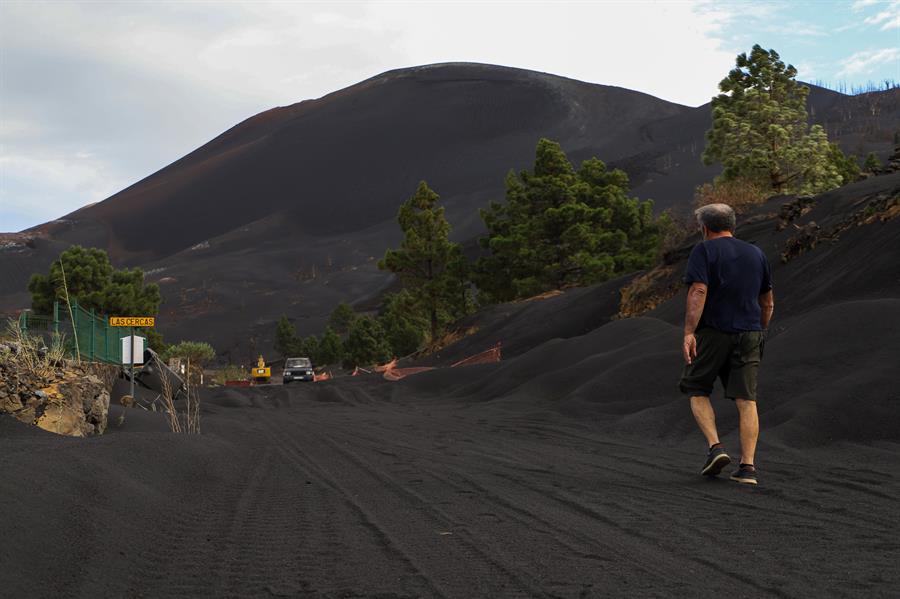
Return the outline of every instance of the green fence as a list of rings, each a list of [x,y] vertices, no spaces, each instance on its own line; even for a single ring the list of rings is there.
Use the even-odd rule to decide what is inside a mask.
[[[120,339],[130,334],[130,329],[125,327],[110,327],[107,316],[94,313],[93,309],[87,310],[73,301],[71,305],[71,315],[68,307],[54,301],[53,315],[37,315],[28,310],[22,312],[19,318],[19,325],[24,332],[43,336],[49,343],[55,335],[61,335],[67,351],[73,358],[78,353],[83,360],[122,364],[122,345]]]

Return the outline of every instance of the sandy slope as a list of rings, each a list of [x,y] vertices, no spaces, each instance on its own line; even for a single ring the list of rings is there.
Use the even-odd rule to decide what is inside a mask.
[[[694,436],[614,435],[589,421],[565,418],[547,407],[518,401],[451,401],[432,398],[410,380],[399,385],[373,380],[280,388],[221,391],[208,397],[204,436],[194,439],[128,431],[129,421],[109,436],[84,442],[26,433],[14,422],[0,419],[0,584],[5,596],[566,597],[639,596],[895,596],[900,590],[896,512],[898,447],[895,442],[863,446],[845,442],[810,450],[793,449],[774,439],[761,446],[763,483],[758,489],[697,476],[703,446]]]

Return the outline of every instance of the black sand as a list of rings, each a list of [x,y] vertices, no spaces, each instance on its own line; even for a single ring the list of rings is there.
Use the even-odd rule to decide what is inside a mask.
[[[753,597],[894,596],[900,591],[896,469],[898,454],[896,427],[890,440],[862,445],[838,438],[813,448],[780,431],[792,423],[803,429],[802,413],[786,420],[774,409],[763,410],[764,441],[760,450],[760,488],[697,476],[703,449],[688,420],[687,405],[673,396],[654,408],[637,401],[631,408],[585,397],[577,420],[558,413],[567,400],[523,392],[491,399],[445,377],[424,375],[398,384],[371,380],[218,392],[208,395],[203,436],[194,438],[130,430],[133,421],[157,415],[130,411],[122,427],[89,442],[33,433],[9,420],[0,420],[0,585],[4,596],[71,596],[498,597],[715,596]],[[501,378],[505,366],[475,367],[477,378]],[[732,418],[724,418],[727,445],[736,450]],[[669,389],[673,372],[658,372]],[[634,362],[632,375],[647,366]],[[770,383],[765,394],[778,396]]]
[[[432,361],[440,366],[506,339],[503,363],[428,371],[393,384],[375,375],[306,385],[209,390],[204,397],[203,436],[169,435],[159,413],[114,408],[108,434],[86,440],[61,438],[0,418],[0,596],[257,597],[711,597],[895,597],[900,595],[900,519],[898,515],[900,448],[900,280],[896,266],[900,218],[855,225],[786,264],[775,261],[786,234],[753,215],[739,230],[766,249],[775,263],[776,315],[762,369],[759,406],[763,433],[757,459],[761,484],[755,488],[698,476],[706,447],[676,386],[680,365],[680,295],[643,317],[610,321],[617,305],[609,297],[627,278],[547,299],[495,307],[471,320],[481,329]],[[826,229],[860,211],[871,198],[897,193],[898,174],[819,197],[798,226],[815,217]],[[716,396],[720,433],[734,459],[739,456],[735,410]]]

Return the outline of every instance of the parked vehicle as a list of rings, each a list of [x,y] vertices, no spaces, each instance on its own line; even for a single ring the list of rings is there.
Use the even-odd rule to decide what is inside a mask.
[[[306,381],[313,382],[315,377],[313,365],[310,359],[305,357],[291,358],[286,359],[283,374],[283,383],[287,384],[294,381]]]

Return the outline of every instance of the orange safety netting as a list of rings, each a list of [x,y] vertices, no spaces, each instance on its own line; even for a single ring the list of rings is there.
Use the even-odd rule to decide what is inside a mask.
[[[395,368],[384,371],[383,376],[386,380],[392,381],[396,381],[411,375],[436,369],[433,367],[411,367],[407,368]]]
[[[384,365],[375,368],[375,372],[382,372],[385,379],[392,381],[396,381],[415,374],[435,369],[434,367],[419,367],[397,368],[397,359],[395,359]],[[485,351],[463,359],[452,364],[450,367],[465,366],[477,364],[495,363],[501,361],[501,344],[499,341],[495,346]],[[368,372],[358,368],[353,373],[354,377],[359,371]]]
[[[477,364],[494,363],[501,361],[501,344],[499,341],[495,346],[483,352],[466,358],[451,365],[453,367]]]
[[[329,380],[333,377],[332,376],[330,372],[324,372],[320,374],[314,374],[314,382],[317,382]]]

